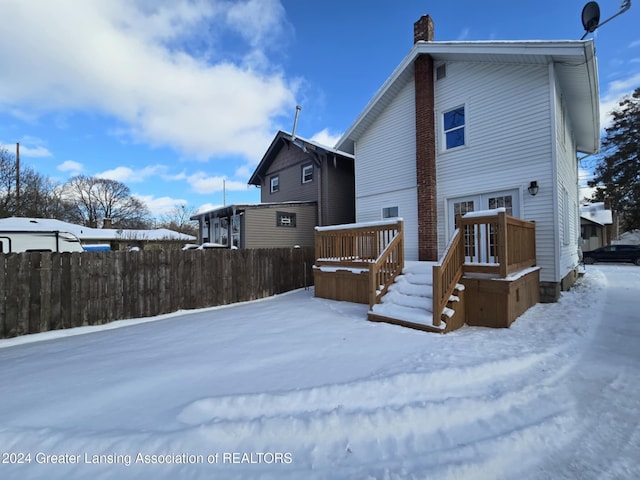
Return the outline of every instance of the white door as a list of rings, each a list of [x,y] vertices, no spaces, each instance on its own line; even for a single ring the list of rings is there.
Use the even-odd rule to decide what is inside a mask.
[[[450,238],[455,230],[455,218],[470,212],[500,208],[505,208],[506,213],[511,216],[520,217],[520,211],[519,192],[516,188],[512,190],[500,191],[453,198],[448,201],[448,229]],[[468,260],[478,262],[489,262],[493,263],[496,259],[492,257],[491,238],[491,233],[487,233],[485,230],[475,231],[468,229],[463,233],[467,238],[465,243],[468,247],[465,253]],[[477,235],[479,242],[473,241]],[[478,249],[474,249],[473,245],[477,245]]]

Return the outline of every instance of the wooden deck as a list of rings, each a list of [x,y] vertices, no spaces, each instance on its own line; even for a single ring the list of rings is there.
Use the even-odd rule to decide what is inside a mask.
[[[431,326],[381,315],[369,314],[370,320],[388,322],[422,330],[443,332],[458,328],[465,323],[493,327],[507,327],[528,308],[539,301],[539,271],[536,267],[535,223],[512,217],[501,209],[467,215],[456,220],[456,230],[440,261],[433,268],[433,309]],[[315,282],[316,296],[338,300],[369,304],[371,309],[379,302],[404,267],[403,221],[316,228],[316,249]],[[464,301],[459,305],[450,305],[454,291],[462,289],[464,285]],[[454,317],[443,315],[445,311],[451,311],[453,306],[455,311]]]
[[[314,273],[315,295],[319,297],[372,305],[377,303],[397,275],[401,272],[404,265],[404,241],[402,220],[395,220],[365,224],[353,224],[334,227],[317,227],[315,240],[316,258]]]

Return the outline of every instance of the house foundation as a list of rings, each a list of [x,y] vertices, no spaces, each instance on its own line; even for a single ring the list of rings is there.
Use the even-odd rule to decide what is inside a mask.
[[[579,270],[577,266],[569,272],[560,282],[540,282],[540,302],[545,303],[556,303],[560,298],[561,292],[570,290],[579,277]]]

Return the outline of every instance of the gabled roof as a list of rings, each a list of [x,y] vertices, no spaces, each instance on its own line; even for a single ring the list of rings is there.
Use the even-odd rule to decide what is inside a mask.
[[[330,154],[353,160],[353,155],[335,149],[307,139],[282,131],[278,131],[274,139],[249,180],[248,184],[260,186],[262,183],[261,179],[263,179],[271,164],[275,159],[282,148],[286,145],[292,145],[305,152],[313,152],[321,156],[326,156]]]
[[[593,40],[584,41],[507,41],[417,42],[409,53],[377,92],[361,113],[336,144],[336,149],[354,153],[354,143],[391,102],[401,88],[414,78],[414,61],[419,55],[428,54],[437,62],[454,61],[467,61],[493,63],[507,63],[547,65],[553,63],[555,72],[562,89],[569,116],[576,136],[577,150],[586,153],[596,153],[599,148],[599,97],[597,71],[597,65]]]
[[[605,209],[604,202],[597,202],[595,203],[590,203],[580,206],[580,214],[581,218],[601,225],[609,225],[613,223],[612,210]]]
[[[91,228],[62,221],[55,219],[51,219],[20,217],[12,217],[0,219],[0,231],[56,231],[72,233],[82,241],[93,240],[142,240],[155,241],[159,240],[192,241],[195,237],[170,230],[165,228],[148,230],[138,229],[105,229]]]

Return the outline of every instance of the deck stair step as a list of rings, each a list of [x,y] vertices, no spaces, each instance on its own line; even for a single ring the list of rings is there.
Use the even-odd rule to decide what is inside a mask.
[[[430,314],[433,312],[433,305],[432,298],[424,295],[418,295],[406,294],[394,289],[389,289],[388,293],[382,298],[382,303],[379,305],[389,305],[409,307],[423,311]]]
[[[460,299],[457,295],[459,289],[455,291],[441,316],[442,324],[438,327],[433,326],[433,289],[432,272],[433,262],[415,262],[407,261],[402,274],[397,276],[394,282],[378,304],[374,305],[369,314],[369,320],[387,322],[428,331],[443,332],[447,329],[447,324],[455,315],[456,304]],[[460,285],[460,289],[465,288]]]

